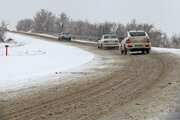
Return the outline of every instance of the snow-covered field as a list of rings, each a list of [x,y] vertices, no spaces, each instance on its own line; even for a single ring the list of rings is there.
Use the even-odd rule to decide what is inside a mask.
[[[75,47],[49,42],[33,38],[23,36],[11,33],[7,33],[7,38],[11,38],[15,40],[14,41],[7,44],[10,46],[8,50],[8,56],[5,56],[5,47],[6,43],[0,43],[0,91],[15,89],[23,88],[24,87],[28,87],[31,85],[41,82],[46,82],[43,80],[50,80],[50,78],[46,79],[39,79],[42,77],[55,75],[55,72],[60,72],[69,70],[74,67],[76,67],[89,61],[93,59],[94,55],[88,52],[87,52]],[[32,79],[34,78],[38,78],[34,81]]]

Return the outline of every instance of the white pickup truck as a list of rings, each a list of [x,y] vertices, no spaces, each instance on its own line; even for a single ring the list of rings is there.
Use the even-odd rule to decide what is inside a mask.
[[[129,52],[138,51],[142,51],[143,55],[146,52],[148,55],[151,49],[151,41],[148,35],[145,31],[135,30],[133,31],[128,31],[125,37],[121,42],[121,54],[125,54],[125,55],[129,53]]]

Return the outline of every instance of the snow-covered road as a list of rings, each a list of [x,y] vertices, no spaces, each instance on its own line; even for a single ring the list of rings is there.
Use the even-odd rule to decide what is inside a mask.
[[[47,38],[46,41],[51,41],[58,45],[65,44],[77,47],[93,53],[95,57],[92,61],[77,67],[69,69],[67,71],[56,74],[52,73],[52,77],[44,77],[45,79],[37,79],[38,86],[32,76],[29,80],[24,80],[18,84],[28,85],[34,83],[35,85],[27,89],[16,90],[3,92],[0,91],[1,99],[0,97],[2,111],[1,118],[10,119],[78,119],[85,118],[87,119],[112,120],[127,119],[132,120],[136,119],[140,120],[145,119],[154,119],[159,118],[167,111],[172,111],[177,105],[175,104],[179,98],[180,84],[179,77],[180,79],[180,62],[179,57],[180,50],[178,49],[152,48],[151,54],[145,55],[140,54],[134,55],[121,55],[119,50],[98,50],[96,44],[90,44],[75,42],[75,40],[68,43],[65,41],[58,41],[54,38]],[[30,57],[33,56],[31,50],[23,50],[26,52],[20,52],[21,55],[16,55],[18,52],[13,53],[10,49],[10,56],[6,57]],[[42,56],[50,52],[43,49],[39,49],[42,51],[36,53],[33,57]],[[24,45],[24,47],[31,44],[33,42],[28,42],[28,44],[21,43],[20,46]],[[61,85],[61,81],[70,81]],[[33,37],[36,38],[44,39],[47,37]],[[1,58],[5,57],[2,53]],[[29,84],[24,84],[23,82],[27,82]],[[41,76],[37,74],[38,78]],[[44,83],[40,80],[46,81]],[[13,45],[17,47],[17,44]]]
[[[17,89],[25,87],[29,87],[30,85],[35,84],[39,82],[45,82],[43,81],[48,80],[51,78],[45,79],[37,79],[38,78],[51,75],[49,76],[55,75],[55,72],[59,72],[66,71],[74,67],[76,67],[89,61],[93,59],[94,55],[90,53],[75,47],[64,45],[46,41],[41,40],[33,38],[27,37],[12,33],[8,33],[6,38],[11,38],[15,41],[7,44],[11,47],[9,47],[8,56],[5,56],[5,46],[4,48],[5,43],[0,43],[0,91],[5,90],[13,89]],[[35,77],[36,79],[37,80],[33,80]]]

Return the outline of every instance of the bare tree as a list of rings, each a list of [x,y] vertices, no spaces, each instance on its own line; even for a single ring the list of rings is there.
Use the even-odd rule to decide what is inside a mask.
[[[34,18],[34,25],[35,23],[34,28],[34,30],[37,32],[45,32],[52,33],[54,32],[54,28],[55,18],[56,18],[54,14],[53,13],[48,11],[49,10],[42,9],[41,10],[37,12]]]
[[[117,29],[116,32],[117,35],[119,39],[121,39],[125,36],[126,32],[126,29],[124,25],[123,24],[119,24]]]
[[[7,29],[7,23],[6,25],[5,21],[2,21],[0,25],[0,42],[4,42],[5,38],[5,36]]]
[[[34,25],[34,21],[31,19],[26,19],[22,20],[18,21],[18,22],[16,27],[17,31],[25,31],[26,32],[32,29],[33,29]]]
[[[62,13],[58,16],[60,17],[57,17],[55,24],[56,22],[56,28],[57,32],[60,32],[67,31],[65,32],[69,31],[70,28],[68,27],[70,27],[69,18],[65,13]]]
[[[126,30],[129,31],[134,30],[138,30],[138,29],[137,25],[138,27],[137,22],[134,18],[131,22],[132,23],[128,23],[126,26]]]
[[[178,48],[180,48],[180,34],[178,35],[176,34],[172,36],[171,39],[171,47]]]
[[[111,33],[112,27],[113,27],[113,23],[107,22],[105,22],[98,25],[98,36],[102,36],[100,35]]]
[[[119,38],[125,37],[126,31],[135,30],[143,30],[147,32],[151,39],[152,45],[153,46],[161,46],[161,47],[165,46],[169,46],[169,44],[178,44],[175,46],[179,46],[179,43],[177,42],[179,38],[177,37],[171,37],[171,42],[167,36],[167,34],[159,30],[155,29],[155,27],[153,24],[143,23],[139,23],[134,19],[129,23],[125,25],[110,22],[96,23],[95,24],[91,23],[87,20],[83,21],[81,20],[75,21],[71,19],[64,13],[62,13],[57,17],[51,12],[47,11],[49,10],[42,9],[41,10],[37,12],[34,18],[34,27],[35,32],[44,32],[51,33],[55,34],[61,32],[69,32],[74,35],[81,36],[83,36],[84,39],[86,35],[88,39],[90,37],[96,38],[99,37],[103,34],[114,33],[116,33]],[[17,30],[21,30],[26,31],[32,28],[30,24],[31,22],[25,19],[26,20],[19,21],[17,25]]]

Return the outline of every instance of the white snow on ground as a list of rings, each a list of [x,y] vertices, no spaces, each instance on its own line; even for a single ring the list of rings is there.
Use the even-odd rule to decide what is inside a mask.
[[[152,51],[153,50],[157,52],[166,53],[170,53],[176,55],[180,57],[180,49],[168,48],[164,48],[152,47]]]
[[[59,38],[53,35],[51,35],[40,33],[32,33],[30,34],[35,34],[36,35],[48,37],[53,38],[57,38],[55,39]]]
[[[74,39],[71,41],[74,41],[84,43],[97,44],[97,42],[91,41],[79,40]]]
[[[33,38],[22,36],[17,34],[9,33],[8,32],[7,37],[8,38],[13,38],[15,42],[8,43],[9,46],[8,51],[8,56],[5,56],[5,47],[6,43],[0,43],[0,91],[8,90],[13,89],[18,89],[23,87],[24,86],[32,85],[34,83],[32,82],[38,83],[38,81],[31,81],[34,77],[38,78],[50,75],[55,75],[55,72],[60,72],[69,70],[74,67],[76,67],[82,64],[86,63],[94,58],[94,55],[88,52],[87,52],[75,47],[49,42]],[[43,81],[39,79],[39,83]]]

